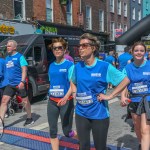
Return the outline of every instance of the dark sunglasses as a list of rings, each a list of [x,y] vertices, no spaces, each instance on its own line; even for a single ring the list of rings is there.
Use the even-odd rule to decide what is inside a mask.
[[[88,43],[82,43],[84,44],[80,44],[79,43],[78,48],[82,48],[81,47],[84,49],[87,48],[91,46],[94,46],[94,44]]]
[[[64,50],[63,46],[59,46],[57,47],[53,47],[53,50],[57,51],[62,50],[60,51]]]

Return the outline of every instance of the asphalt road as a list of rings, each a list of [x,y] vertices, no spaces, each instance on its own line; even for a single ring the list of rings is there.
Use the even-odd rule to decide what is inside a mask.
[[[129,120],[126,122],[124,122],[124,120],[126,112],[126,108],[124,108],[120,107],[119,99],[117,97],[109,102],[110,113],[111,115],[110,120],[110,124],[107,143],[110,145],[112,145],[120,147],[125,147],[130,149],[131,150],[136,150],[138,146],[138,143],[136,138],[135,133],[130,131],[132,122],[133,121]],[[32,115],[35,121],[35,123],[27,128],[49,132],[49,129],[47,121],[47,102],[46,98],[43,100],[40,99],[42,98],[35,98],[34,101],[37,101],[32,104]],[[14,115],[15,116],[10,116],[9,118],[5,118],[5,125],[8,126],[12,126],[24,128],[23,124],[25,120],[26,116],[26,113],[24,112],[19,112]],[[24,148],[10,145],[5,143],[0,142],[0,150],[25,150]],[[58,132],[59,134],[63,134],[61,128],[61,124],[59,119],[58,125],[59,129]],[[75,123],[73,123],[73,127],[75,130]],[[92,140],[92,134],[91,136],[91,142]]]

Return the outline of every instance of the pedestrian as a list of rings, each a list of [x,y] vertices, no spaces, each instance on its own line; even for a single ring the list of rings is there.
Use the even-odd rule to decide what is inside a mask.
[[[1,56],[0,59],[0,103],[1,105],[1,101],[3,93],[3,92],[5,88],[8,84],[8,80],[6,74],[6,66],[5,61]],[[2,54],[1,52],[0,55]]]
[[[147,61],[148,60],[150,60],[150,51],[148,51]]]
[[[130,83],[124,91],[122,92],[121,97],[121,102],[122,106],[128,105],[127,104],[127,100],[130,98],[131,102],[128,107],[131,113],[134,125],[134,129],[139,142],[139,149],[145,150],[149,150],[150,146],[150,61],[145,60],[144,56],[145,56],[146,51],[146,47],[143,42],[138,42],[133,45],[132,49],[132,53],[134,61],[127,65],[123,71],[128,77],[130,81]],[[129,93],[129,96],[126,94]]]
[[[8,84],[5,89],[3,93],[0,110],[0,116],[4,121],[4,117],[7,110],[7,107],[8,103],[10,100],[16,93],[17,91],[18,95],[22,98],[22,101],[24,105],[24,107],[27,113],[27,118],[24,124],[24,126],[33,124],[34,122],[31,115],[31,107],[27,94],[26,84],[27,70],[27,65],[28,65],[24,57],[21,53],[17,52],[17,42],[13,40],[9,40],[7,43],[7,51],[8,55],[5,60],[6,64],[6,75],[8,78]]]
[[[124,48],[124,53],[119,56],[118,59],[119,69],[121,72],[124,68],[132,58],[132,54],[130,53],[131,49],[131,48],[132,47],[128,46]]]
[[[74,65],[73,62],[66,60],[64,57],[66,50],[67,46],[67,42],[62,38],[58,38],[52,39],[51,50],[52,48],[53,53],[56,58],[56,60],[50,64],[48,73],[50,82],[49,97],[48,105],[47,109],[48,121],[50,129],[50,139],[52,147],[53,150],[58,150],[59,148],[59,140],[57,136],[58,126],[58,122],[59,114],[61,120],[62,128],[64,135],[68,137],[72,137],[76,136],[76,131],[72,130],[73,117],[74,109],[74,105],[70,83],[70,77],[72,73],[72,69]]]
[[[115,68],[114,66],[107,62],[100,60],[94,55],[99,51],[100,43],[96,37],[88,33],[84,33],[80,38],[79,51],[80,56],[81,56],[83,61],[79,62],[75,65],[73,74],[71,79],[72,81],[72,86],[76,86],[76,93],[76,102],[75,117],[78,139],[79,137],[80,150],[90,150],[90,132],[92,131],[95,146],[96,150],[106,150],[107,135],[109,126],[109,115],[110,117],[108,106],[108,101],[99,101],[97,96],[101,93],[105,93],[107,89],[107,86],[109,82],[116,86],[118,85],[111,96],[112,98],[119,92],[127,85],[128,81],[124,74]]]
[[[68,50],[66,50],[64,57],[65,59],[70,61],[74,63],[74,59],[70,56],[70,51]]]

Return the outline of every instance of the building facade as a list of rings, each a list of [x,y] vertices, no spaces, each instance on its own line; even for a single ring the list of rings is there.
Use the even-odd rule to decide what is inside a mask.
[[[148,0],[143,0],[143,16],[141,17],[144,17],[150,14],[150,1]]]
[[[130,27],[131,27],[137,23],[137,22],[141,20],[143,15],[142,8],[143,7],[142,4],[142,0],[130,0]]]

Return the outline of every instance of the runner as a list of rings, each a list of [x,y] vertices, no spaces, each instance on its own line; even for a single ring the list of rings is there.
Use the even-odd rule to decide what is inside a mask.
[[[7,43],[7,51],[8,55],[6,58],[6,72],[8,79],[8,85],[5,89],[3,95],[1,103],[0,112],[0,116],[4,121],[4,117],[7,110],[7,105],[11,97],[13,97],[18,91],[18,93],[22,98],[22,100],[24,104],[25,109],[27,113],[27,118],[24,124],[24,126],[29,125],[34,123],[34,122],[31,116],[31,106],[27,95],[26,84],[25,80],[27,75],[27,63],[23,55],[18,52],[17,51],[17,42],[13,40],[9,40]]]
[[[58,150],[59,148],[59,139],[57,138],[57,134],[58,126],[57,128],[58,119],[59,115],[60,115],[62,126],[63,131],[64,135],[68,137],[72,137],[76,136],[76,132],[71,130],[72,128],[73,119],[74,107],[73,97],[71,95],[72,91],[70,85],[70,77],[72,73],[73,62],[69,61],[64,58],[65,50],[66,52],[67,42],[62,38],[57,38],[52,40],[51,48],[55,57],[56,57],[56,61],[50,64],[48,73],[49,77],[50,83],[49,95],[50,99],[48,102],[47,113],[48,117],[48,121],[50,129],[50,133],[52,149],[54,150]]]
[[[128,98],[126,92],[127,94],[127,90],[128,90],[130,94],[129,96],[132,102],[129,105],[129,109],[131,113],[134,124],[134,128],[139,142],[139,150],[149,150],[150,146],[150,99],[150,61],[145,60],[144,58],[146,51],[146,47],[142,42],[138,42],[134,44],[132,48],[132,52],[134,61],[127,65],[123,71],[127,75],[130,80],[130,84],[128,85],[127,89],[124,90],[121,95],[121,101],[123,106],[126,105],[126,102]]]
[[[92,35],[88,33],[86,33],[81,36],[80,40],[79,49],[79,53],[83,60],[75,65],[74,72],[72,78],[73,85],[72,83],[72,85],[77,87],[76,96],[77,104],[76,102],[75,118],[77,130],[80,146],[80,150],[90,150],[90,132],[92,131],[94,142],[94,143],[96,150],[107,150],[106,146],[107,136],[109,125],[109,115],[110,117],[108,106],[108,102],[106,101],[101,101],[103,102],[98,101],[97,96],[101,93],[105,93],[109,82],[116,86],[118,85],[112,94],[110,98],[113,97],[119,92],[128,84],[128,80],[123,73],[122,73],[109,63],[98,59],[95,55],[99,49],[100,43],[95,36]]]
[[[119,70],[122,71],[126,65],[127,65],[128,61],[132,59],[132,55],[130,53],[131,48],[128,46],[124,48],[124,53],[119,56],[118,58]]]

